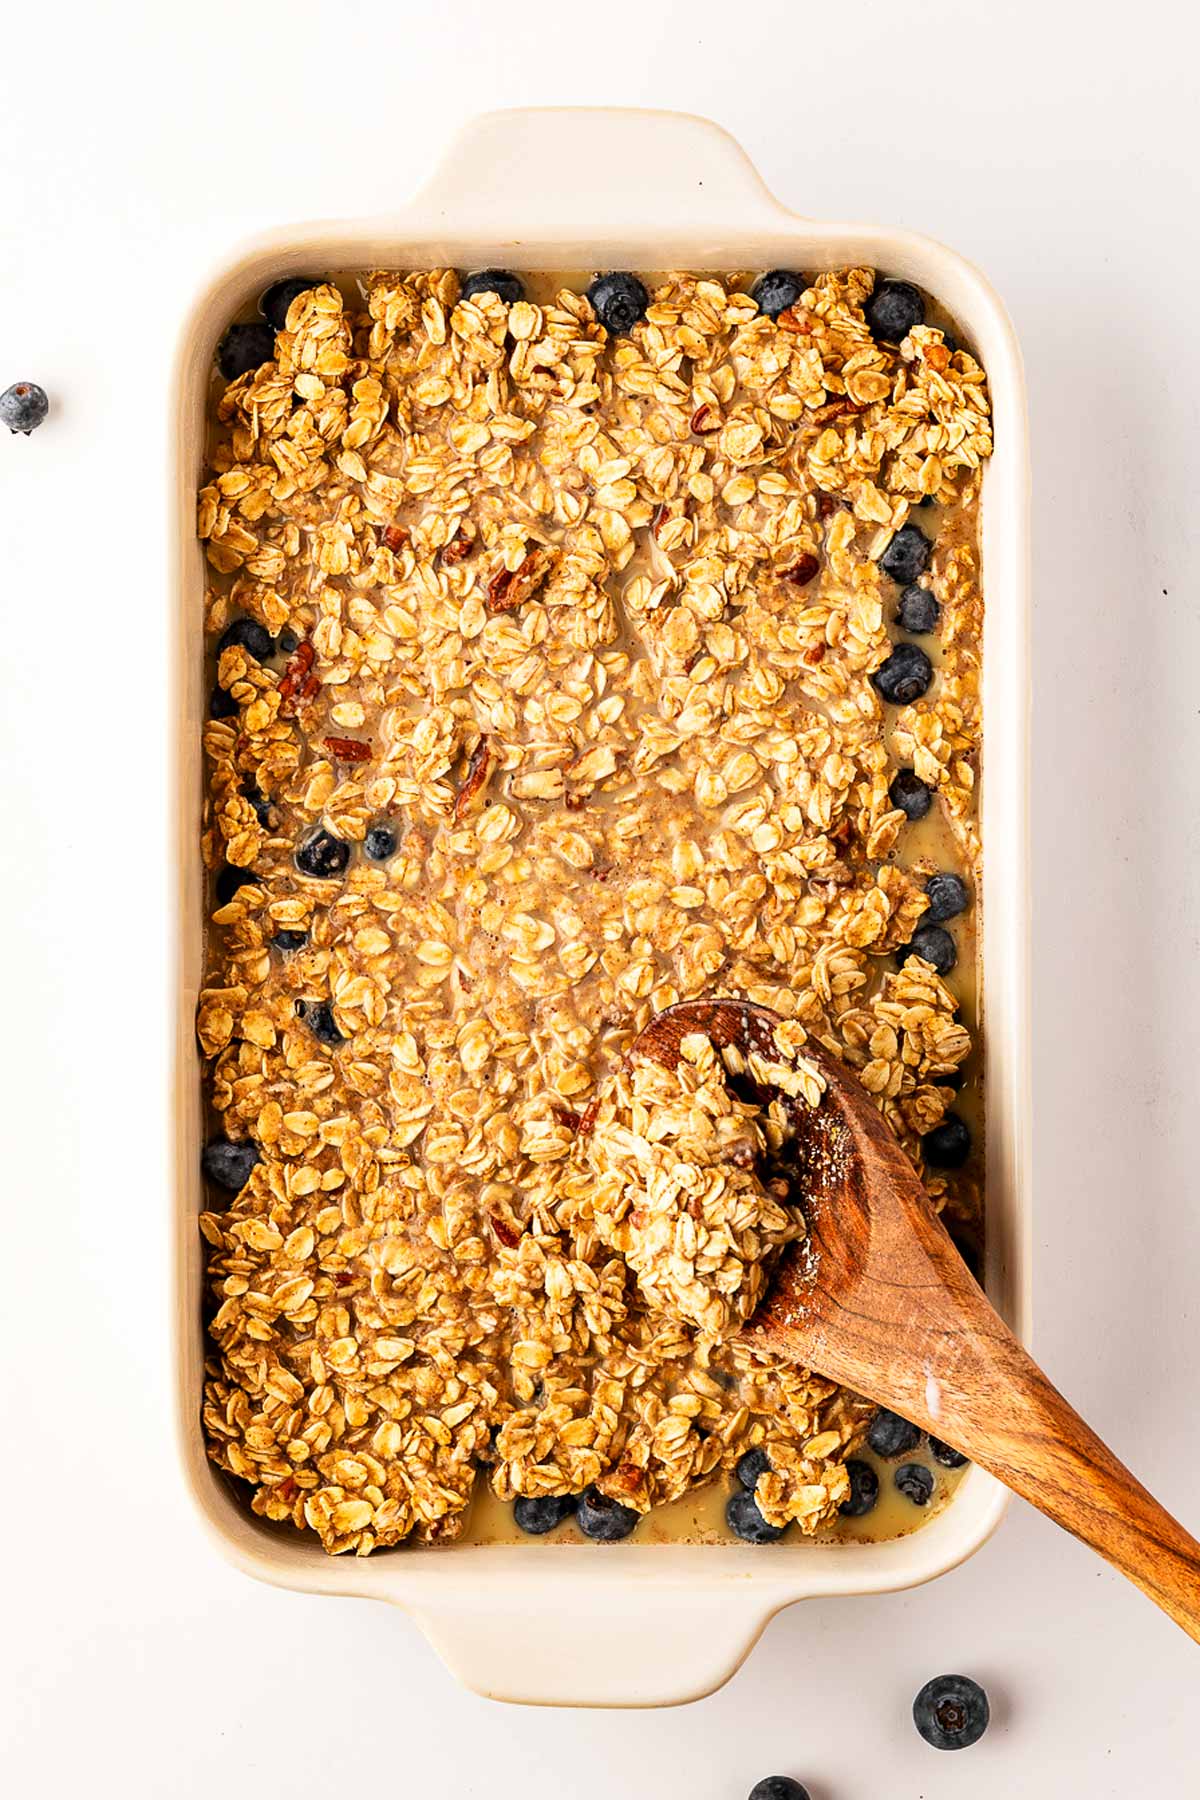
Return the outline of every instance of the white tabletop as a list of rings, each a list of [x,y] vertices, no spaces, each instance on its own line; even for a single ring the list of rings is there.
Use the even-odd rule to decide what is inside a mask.
[[[784,200],[813,215],[878,218],[932,233],[981,263],[1011,307],[1028,361],[1035,460],[1037,1345],[1048,1370],[1172,1508],[1200,1526],[1200,1436],[1196,1408],[1200,1205],[1190,1143],[1200,1061],[1200,608],[1196,607],[1200,261],[1190,163],[1197,115],[1195,19],[1178,5],[954,4],[628,4],[515,10],[491,0],[436,6],[113,2],[25,8],[6,25],[0,136],[0,385],[29,376],[52,393],[53,418],[34,438],[0,440],[3,643],[5,1021],[3,1601],[0,1757],[13,1796],[314,1796],[332,1791],[531,1800],[740,1800],[761,1774],[790,1770],[822,1800],[971,1794],[972,1800],[1193,1791],[1199,1649],[1089,1554],[1021,1507],[963,1570],[910,1595],[800,1605],[778,1619],[724,1691],[680,1712],[609,1714],[508,1709],[460,1692],[403,1614],[259,1588],[216,1560],[193,1531],[171,1463],[164,1356],[165,791],[164,378],[177,318],[209,264],[245,233],[285,219],[383,212],[423,177],[461,117],[499,104],[617,102],[708,112],[734,131]],[[976,1674],[993,1696],[994,1727],[966,1757],[941,1757],[915,1738],[907,1708],[925,1678],[948,1669]]]

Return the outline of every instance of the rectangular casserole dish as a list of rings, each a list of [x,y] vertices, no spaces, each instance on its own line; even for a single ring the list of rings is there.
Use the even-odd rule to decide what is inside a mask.
[[[206,1458],[201,1428],[201,1092],[194,1020],[202,964],[203,882],[200,843],[204,560],[195,532],[195,494],[203,458],[206,402],[215,343],[231,317],[271,280],[300,271],[386,267],[804,269],[866,264],[919,283],[961,323],[989,377],[997,447],[984,477],[981,524],[985,600],[982,957],[986,985],[984,1082],[987,1125],[987,1288],[1019,1336],[1028,1327],[1030,1151],[1027,841],[1028,745],[1028,455],[1022,368],[1013,330],[998,299],[978,271],[931,240],[878,227],[808,222],[773,200],[739,147],[715,125],[683,114],[567,109],[487,114],[466,128],[427,187],[403,211],[382,220],[290,227],[249,245],[214,275],[192,309],[181,338],[172,396],[176,867],[173,1243],[173,1328],[178,1448],[186,1484],[203,1528],[234,1564],[265,1581],[302,1590],[391,1600],[411,1612],[454,1672],[477,1693],[510,1700],[575,1705],[662,1705],[697,1698],[729,1678],[777,1610],[803,1597],[899,1590],[943,1573],[977,1550],[1000,1520],[1007,1496],[981,1469],[969,1470],[952,1504],[911,1537],[867,1544],[788,1543],[767,1554],[748,1546],[455,1546],[442,1551],[378,1553],[370,1559],[330,1558],[313,1542],[277,1532],[240,1507]]]

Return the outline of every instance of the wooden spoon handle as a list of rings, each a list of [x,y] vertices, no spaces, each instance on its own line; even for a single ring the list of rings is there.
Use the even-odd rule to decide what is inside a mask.
[[[1003,1384],[987,1416],[957,1383],[974,1379],[965,1363],[954,1370],[954,1383],[927,1384],[924,1397],[937,1405],[922,1405],[914,1393],[906,1414],[969,1456],[1046,1515],[1093,1548],[1136,1585],[1194,1639],[1200,1643],[1200,1544],[1142,1485],[1068,1403],[996,1317],[999,1334],[990,1340],[986,1373],[991,1380],[1002,1374]]]
[[[911,1254],[897,1282],[895,1259],[884,1258],[874,1279],[867,1272],[855,1292],[853,1309],[826,1302],[825,1316],[794,1323],[769,1307],[750,1335],[885,1405],[964,1453],[1049,1517],[1098,1551],[1200,1642],[1200,1544],[1150,1494],[1071,1407],[1011,1333],[972,1278],[921,1193],[914,1240],[925,1255]],[[879,1356],[880,1342],[891,1345],[890,1354]]]

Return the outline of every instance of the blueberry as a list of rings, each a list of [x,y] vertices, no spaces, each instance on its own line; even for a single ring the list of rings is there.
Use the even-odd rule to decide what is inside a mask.
[[[774,1775],[759,1780],[750,1792],[747,1800],[810,1800],[809,1790],[799,1782],[788,1776]]]
[[[494,293],[506,306],[515,304],[524,298],[524,286],[520,279],[511,272],[494,269],[487,269],[467,275],[462,284],[460,298],[468,299],[483,293]]]
[[[918,956],[931,965],[939,975],[946,975],[955,967],[957,960],[957,950],[952,936],[941,925],[922,925],[914,934],[910,942],[898,952],[898,960],[902,965],[912,956]]]
[[[970,893],[966,882],[955,873],[936,873],[928,878],[925,891],[929,904],[924,919],[924,923],[943,923],[963,913],[970,905]]]
[[[601,1493],[593,1486],[589,1486],[579,1497],[576,1508],[576,1521],[584,1536],[599,1542],[615,1542],[627,1537],[637,1525],[639,1516],[636,1511]]]
[[[514,1503],[513,1512],[514,1522],[521,1531],[531,1535],[543,1535],[554,1529],[574,1511],[578,1503],[577,1496],[519,1497]]]
[[[743,1488],[731,1494],[725,1509],[725,1517],[728,1527],[741,1539],[749,1544],[762,1545],[776,1542],[784,1535],[783,1528],[772,1525],[765,1520],[752,1494]]]
[[[879,566],[892,580],[905,587],[915,583],[926,567],[933,547],[930,539],[914,524],[906,523],[892,537],[879,560]]]
[[[276,643],[276,651],[281,654],[290,656],[298,647],[300,639],[296,632],[286,627],[279,633]]]
[[[232,381],[272,360],[275,354],[274,334],[268,324],[255,322],[230,325],[221,341],[217,353],[217,362],[221,373],[227,380]]]
[[[889,1460],[912,1451],[919,1443],[921,1434],[918,1427],[889,1409],[880,1408],[873,1417],[867,1433],[867,1442],[876,1455]]]
[[[259,662],[265,661],[275,653],[275,643],[271,636],[259,622],[247,617],[242,617],[231,623],[218,639],[216,649],[218,658],[225,648],[237,645],[243,648]]]
[[[37,383],[20,381],[9,386],[0,396],[0,422],[7,426],[12,434],[30,435],[47,417],[49,406],[48,395]]]
[[[259,301],[259,311],[274,333],[281,332],[286,329],[287,314],[293,301],[300,295],[321,284],[318,277],[297,276],[282,279],[273,284],[264,292]]]
[[[897,621],[903,630],[916,635],[925,635],[933,633],[939,625],[941,607],[930,591],[913,583],[904,589],[900,597],[897,614]]]
[[[879,1490],[879,1479],[876,1470],[869,1464],[859,1459],[849,1459],[845,1465],[850,1482],[850,1493],[839,1505],[839,1514],[853,1519],[871,1512],[877,1501]]]
[[[795,305],[804,290],[805,284],[801,275],[793,271],[778,269],[765,273],[757,279],[750,291],[750,296],[758,305],[760,312],[772,318],[777,318],[779,314]]]
[[[259,823],[265,828],[269,828],[271,823],[270,803],[254,782],[248,782],[241,787],[242,796],[250,802]]]
[[[961,1675],[944,1675],[932,1679],[924,1685],[915,1698],[912,1707],[914,1723],[922,1738],[933,1747],[943,1750],[953,1750],[970,1746],[979,1740],[987,1728],[990,1717],[989,1703],[984,1689],[972,1679]]]
[[[644,315],[649,305],[649,295],[641,281],[633,273],[615,272],[598,276],[588,289],[588,297],[599,321],[611,335],[626,335]]]
[[[388,825],[376,825],[369,830],[366,836],[364,848],[367,856],[373,861],[383,862],[395,855],[397,847],[397,839],[395,831]]]
[[[755,1489],[759,1476],[771,1468],[766,1451],[759,1446],[744,1453],[739,1459],[735,1468],[736,1478],[743,1488],[751,1492]]]
[[[897,1489],[916,1505],[923,1507],[927,1505],[933,1493],[935,1484],[932,1472],[922,1464],[910,1462],[902,1465],[895,1471],[894,1482]]]
[[[972,1143],[969,1128],[957,1114],[952,1112],[947,1114],[940,1124],[921,1138],[922,1154],[926,1163],[935,1168],[954,1169],[962,1166],[970,1154]]]
[[[239,710],[237,701],[228,693],[218,685],[214,685],[210,695],[209,708],[211,717],[220,720],[235,716]]]
[[[872,683],[884,701],[899,705],[907,705],[920,698],[928,690],[933,678],[933,669],[928,657],[920,647],[903,641],[896,646],[886,660],[871,676]]]
[[[867,324],[874,337],[892,343],[900,343],[913,327],[923,322],[925,309],[923,300],[918,290],[910,283],[896,279],[886,279],[878,282],[864,309]]]
[[[232,1193],[238,1193],[245,1184],[252,1170],[261,1158],[258,1146],[250,1141],[233,1142],[223,1136],[211,1140],[204,1146],[201,1159],[203,1173],[210,1181]]]
[[[930,1435],[928,1440],[930,1452],[934,1460],[944,1467],[950,1469],[956,1469],[965,1466],[969,1460],[966,1456],[941,1440]]]
[[[281,929],[274,934],[271,940],[272,944],[282,952],[289,952],[302,948],[308,942],[308,931],[288,929]]]
[[[252,871],[242,868],[228,865],[219,872],[215,884],[215,896],[218,906],[222,907],[229,903],[243,886],[260,884],[260,877]]]
[[[295,864],[302,874],[321,879],[333,879],[345,871],[350,857],[350,844],[336,838],[324,828],[320,828],[297,849],[295,856]]]
[[[297,1001],[296,1006],[297,1013],[319,1041],[331,1045],[340,1044],[346,1040],[336,1025],[331,1007],[327,1002]]]
[[[933,800],[933,790],[910,769],[902,769],[894,777],[889,787],[889,797],[894,807],[903,812],[910,821],[916,821],[926,816],[930,810]]]

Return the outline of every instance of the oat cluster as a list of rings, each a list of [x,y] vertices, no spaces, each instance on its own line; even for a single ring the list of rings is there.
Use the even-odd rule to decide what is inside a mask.
[[[600,1133],[577,1128],[653,1012],[684,998],[739,994],[769,1006],[853,1065],[912,1154],[952,1101],[949,1078],[971,1047],[948,989],[921,960],[890,966],[927,906],[920,881],[891,857],[904,824],[887,791],[899,762],[936,787],[968,868],[975,868],[981,609],[974,525],[980,466],[992,447],[983,372],[924,326],[897,348],[874,342],[861,314],[874,277],[863,269],[825,273],[775,322],[730,281],[671,274],[630,336],[610,340],[583,296],[564,289],[550,305],[459,297],[453,271],[370,276],[361,302],[326,284],[294,300],[274,358],[219,395],[198,523],[210,566],[208,629],[248,617],[296,644],[260,661],[235,642],[221,652],[215,676],[237,711],[207,721],[206,859],[253,876],[213,912],[197,1025],[216,1128],[260,1151],[245,1187],[202,1216],[213,1305],[203,1418],[211,1457],[252,1486],[255,1512],[312,1529],[332,1553],[457,1535],[480,1468],[501,1498],[600,1488],[641,1511],[677,1496],[763,1443],[773,1464],[756,1495],[767,1519],[813,1531],[836,1514],[864,1405],[826,1381],[748,1351],[729,1336],[794,1222],[739,1162],[766,1127],[737,1106],[698,1045],[671,1093],[619,1076]],[[894,591],[876,564],[891,535],[929,495],[941,517],[930,575],[943,620],[938,678],[922,701],[886,714],[868,676],[887,656]],[[324,830],[349,859],[330,879],[302,873],[295,851]],[[693,1133],[664,1181],[639,1145],[680,1143],[667,1118]],[[373,862],[364,841],[380,823],[393,828],[396,853]],[[934,1197],[968,1207],[973,1196],[935,1176]]]

